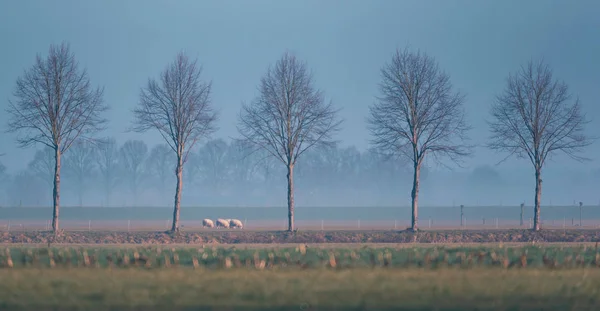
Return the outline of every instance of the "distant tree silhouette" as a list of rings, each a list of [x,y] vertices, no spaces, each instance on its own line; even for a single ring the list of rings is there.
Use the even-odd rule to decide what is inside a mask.
[[[147,145],[143,141],[137,140],[128,140],[119,148],[119,160],[120,166],[123,170],[124,180],[126,180],[133,197],[133,205],[137,206],[139,192],[143,183],[147,173],[144,166],[147,157],[148,151]]]
[[[176,158],[170,147],[166,144],[158,144],[152,148],[146,161],[146,169],[151,176],[155,179],[156,183],[155,185],[159,191],[160,194],[164,194],[166,190],[166,182],[171,178],[176,167]]]
[[[95,146],[95,155],[94,157],[101,181],[104,194],[104,203],[106,207],[110,206],[111,200],[111,195],[113,191],[117,186],[122,178],[122,174],[120,174],[119,169],[121,168],[119,160],[119,150],[115,138],[106,138],[96,145]]]
[[[69,153],[66,154],[64,159],[66,176],[71,178],[74,183],[74,187],[77,193],[79,206],[83,207],[83,197],[89,185],[89,181],[94,178],[95,169],[96,169],[95,151],[92,145],[83,141],[79,141],[73,145]]]

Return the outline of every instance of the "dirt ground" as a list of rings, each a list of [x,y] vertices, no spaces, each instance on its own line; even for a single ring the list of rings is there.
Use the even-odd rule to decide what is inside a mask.
[[[149,220],[60,220],[60,227],[66,231],[112,231],[125,232],[148,231],[163,231],[171,228],[171,219],[166,219],[162,221]],[[409,220],[368,221],[362,220],[350,221],[314,220],[310,221],[300,220],[295,223],[297,228],[302,231],[329,231],[340,230],[344,231],[395,230],[403,230],[410,226]],[[485,225],[482,220],[468,222],[461,226],[459,221],[432,221],[425,219],[420,222],[419,228],[423,230],[487,230],[526,229],[530,227],[528,220],[522,227],[517,221],[494,219],[486,220]],[[0,220],[0,231],[20,232],[25,231],[43,231],[50,229],[50,222],[46,220]],[[244,224],[244,231],[275,231],[287,229],[287,220],[252,220],[240,219]],[[544,229],[600,229],[600,220],[585,220],[580,228],[578,221],[547,221],[542,224]],[[231,229],[202,228],[202,220],[185,220],[180,223],[183,231],[203,232],[226,231],[235,231]]]
[[[300,231],[296,232],[276,231],[258,231],[238,230],[202,232],[194,232],[184,231],[176,234],[158,231],[134,232],[98,231],[65,231],[57,235],[47,231],[0,232],[0,243],[53,244],[224,244],[272,244],[300,243],[424,243],[428,244],[451,243],[536,243],[559,242],[595,243],[600,241],[600,230],[555,230],[547,229],[539,232],[523,229],[499,230],[435,230],[414,232],[403,230],[360,230],[344,231],[340,230],[324,231]]]

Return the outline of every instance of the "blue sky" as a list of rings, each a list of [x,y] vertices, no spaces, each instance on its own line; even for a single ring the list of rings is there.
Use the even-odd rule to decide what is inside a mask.
[[[363,150],[367,148],[369,136],[365,121],[369,105],[375,101],[380,67],[389,60],[395,49],[408,45],[432,55],[450,76],[455,87],[467,95],[465,103],[469,121],[474,127],[471,136],[475,143],[483,144],[489,133],[485,123],[493,97],[504,88],[505,77],[530,59],[543,57],[554,68],[555,76],[568,83],[573,94],[579,96],[584,110],[593,121],[588,127],[590,135],[600,133],[600,1],[572,1],[407,1],[399,0],[377,1],[334,0],[276,1],[158,1],[154,0],[52,1],[0,1],[0,108],[0,123],[6,128],[5,108],[15,86],[16,78],[32,65],[38,52],[45,56],[50,45],[66,40],[82,66],[87,68],[93,84],[105,87],[105,102],[112,107],[107,116],[110,122],[106,135],[113,135],[121,142],[130,138],[141,138],[151,145],[161,140],[155,131],[144,134],[126,133],[141,88],[149,77],[156,77],[180,50],[197,59],[204,65],[204,77],[213,81],[213,103],[220,113],[218,137],[226,138],[237,135],[235,125],[241,102],[251,100],[256,93],[256,87],[266,68],[288,50],[307,62],[313,71],[317,84],[342,112],[345,121],[339,137],[343,145],[354,145]],[[0,132],[0,151],[7,154],[0,160],[12,171],[23,168],[32,157],[35,149],[17,149],[12,135]],[[549,163],[546,172],[559,173],[561,169],[588,171],[589,167],[598,168],[599,142],[589,148],[586,155],[595,161],[583,165],[559,156]],[[504,157],[479,147],[466,168],[498,162]],[[518,170],[531,167],[525,160],[512,160],[500,165],[500,170]]]

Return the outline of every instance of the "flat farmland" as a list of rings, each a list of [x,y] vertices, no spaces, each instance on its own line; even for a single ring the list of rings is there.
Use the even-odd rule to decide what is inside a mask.
[[[164,231],[171,228],[171,219],[164,220],[60,220],[60,227],[66,231],[114,231],[119,232],[152,231]],[[297,229],[304,231],[323,231],[340,230],[344,231],[365,230],[403,230],[410,226],[409,221],[371,220],[358,220],[354,221],[348,220],[299,220],[295,222]],[[499,220],[488,223],[471,224],[467,223],[462,226],[454,221],[423,222],[419,225],[421,230],[491,230],[524,229],[529,228],[529,224],[520,225],[519,221]],[[0,220],[0,231],[39,231],[50,230],[50,220],[11,219],[13,220]],[[266,231],[287,230],[287,220],[254,220],[240,219],[244,224],[243,231]],[[600,219],[596,220],[586,220],[582,226],[555,222],[543,222],[543,228],[552,229],[600,229]],[[236,231],[240,229],[204,228],[201,220],[182,220],[181,224],[184,231],[202,232],[223,231]]]
[[[91,246],[55,247],[10,246],[0,251],[0,299],[3,309],[52,310],[441,310],[598,310],[600,303],[598,292],[600,288],[600,255],[596,244],[566,245],[489,246],[485,245],[459,246],[405,247],[392,245],[336,247],[297,244],[286,246],[251,248],[214,246],[182,247],[167,245],[128,247],[97,247]]]
[[[135,208],[115,207],[62,207],[60,222],[62,228],[68,231],[161,231],[171,227],[172,209],[164,207],[139,207]],[[401,230],[410,226],[410,209],[401,207],[298,207],[296,214],[296,227],[302,230]],[[529,228],[531,224],[531,208],[525,208],[522,226],[520,220],[520,208],[509,206],[487,207],[465,207],[462,224],[459,207],[425,207],[420,208],[419,228],[425,230],[447,230],[466,229],[470,230],[517,229]],[[202,228],[202,219],[233,218],[241,220],[244,224],[244,230],[261,231],[282,230],[287,228],[287,213],[285,207],[182,207],[181,222],[185,231],[217,230]],[[544,207],[542,214],[542,223],[544,228],[559,229],[600,229],[600,207],[585,207],[580,211],[578,207]],[[36,231],[48,229],[52,211],[51,207],[0,207],[0,231]]]

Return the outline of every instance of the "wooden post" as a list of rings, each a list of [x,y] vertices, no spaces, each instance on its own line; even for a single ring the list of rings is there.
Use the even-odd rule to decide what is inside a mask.
[[[581,202],[579,202],[579,226],[582,227],[582,209],[583,203]]]

